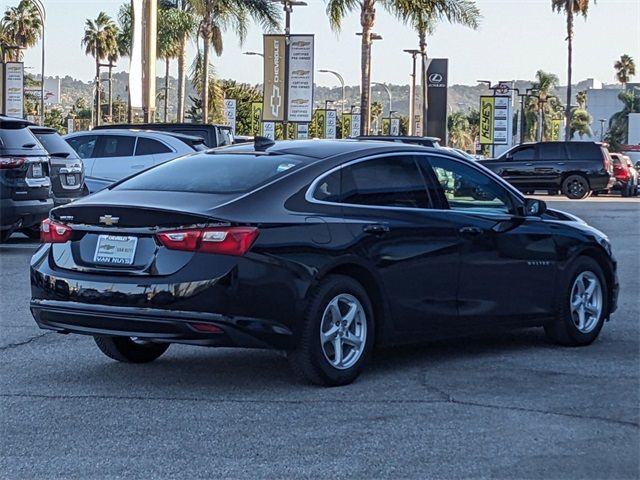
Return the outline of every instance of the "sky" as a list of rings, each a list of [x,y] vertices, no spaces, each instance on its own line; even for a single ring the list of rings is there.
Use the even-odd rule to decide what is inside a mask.
[[[566,83],[566,21],[563,15],[551,11],[551,0],[476,0],[483,17],[478,31],[442,23],[428,40],[428,55],[433,58],[449,58],[449,84],[475,85],[478,78],[492,81],[533,79],[538,69],[558,74],[561,83]],[[630,54],[640,67],[640,0],[602,0],[591,6],[587,21],[577,17],[575,24],[574,51],[574,82],[592,77],[609,84],[615,82],[613,64],[623,53]],[[101,10],[115,18],[119,7],[125,0],[42,0],[47,10],[46,46],[47,54],[46,76],[71,76],[88,82],[94,75],[94,60],[84,55],[80,45],[86,18],[95,18]],[[326,15],[324,0],[306,0],[309,6],[296,8],[292,16],[292,33],[314,33],[316,37],[316,69],[332,69],[341,73],[348,85],[358,85],[360,77],[360,39],[355,34],[360,29],[358,12],[351,13],[343,23],[341,33],[332,32]],[[372,58],[372,81],[399,84],[408,84],[411,63],[410,56],[401,50],[417,47],[417,34],[378,6],[375,31],[383,36],[383,40],[374,42]],[[253,25],[242,47],[232,33],[225,34],[223,56],[212,59],[219,76],[253,84],[262,82],[262,65],[260,57],[242,55],[242,51],[262,51],[261,29]],[[25,64],[34,74],[40,71],[40,45],[26,52]],[[338,83],[332,75],[319,73],[314,77],[318,85],[333,86]],[[0,0],[2,11],[19,0]],[[124,59],[119,62],[117,70],[128,70],[128,61]],[[158,74],[164,71],[158,64]],[[190,46],[191,56],[196,47]],[[640,71],[635,80],[640,82]]]

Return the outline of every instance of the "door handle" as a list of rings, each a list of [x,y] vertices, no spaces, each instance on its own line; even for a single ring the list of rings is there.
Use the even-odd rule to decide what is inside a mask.
[[[459,233],[464,236],[471,237],[480,235],[484,232],[481,228],[477,227],[470,226],[466,226],[459,229]]]
[[[557,165],[565,165],[565,162],[557,162]]]
[[[135,165],[131,165],[131,167],[129,168],[136,169],[143,168],[144,166],[144,164],[139,164]]]
[[[369,234],[380,235],[386,233],[390,231],[390,229],[387,225],[379,224],[371,224],[363,227],[363,232]]]

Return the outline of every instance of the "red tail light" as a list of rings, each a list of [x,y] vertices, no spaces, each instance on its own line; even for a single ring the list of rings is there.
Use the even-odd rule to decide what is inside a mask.
[[[40,234],[40,239],[42,243],[64,243],[71,239],[73,232],[69,226],[47,219],[46,219],[41,223]]]
[[[13,157],[0,157],[0,169],[11,169],[18,168],[24,165],[25,161],[25,158]]]
[[[259,230],[254,227],[222,227],[218,228],[213,228],[182,230],[178,230],[158,233],[156,238],[167,248],[177,250],[189,251],[220,254],[236,256],[242,256],[249,250],[259,235]]]
[[[624,181],[628,180],[630,176],[630,173],[628,169],[622,166],[614,165],[614,176],[615,176],[617,180]]]

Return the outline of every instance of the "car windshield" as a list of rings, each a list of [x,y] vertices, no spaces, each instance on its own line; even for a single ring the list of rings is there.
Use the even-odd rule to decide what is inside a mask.
[[[294,169],[299,168],[303,162],[298,158],[287,155],[273,155],[249,153],[245,154],[208,154],[204,153],[182,157],[157,166],[118,185],[116,189],[131,190],[170,191],[212,193],[236,193],[247,192]]]

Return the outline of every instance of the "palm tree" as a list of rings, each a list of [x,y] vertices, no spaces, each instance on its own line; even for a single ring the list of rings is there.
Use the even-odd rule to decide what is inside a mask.
[[[405,21],[415,24],[416,19],[421,18],[430,21],[432,25],[442,18],[459,23],[458,19],[462,17],[464,10],[472,14],[470,7],[475,11],[477,21],[479,14],[473,1],[467,0],[327,0],[327,13],[329,17],[331,26],[336,31],[340,29],[342,21],[346,14],[354,10],[359,10],[362,30],[361,49],[361,134],[367,134],[370,127],[370,94],[371,80],[370,76],[371,68],[371,36],[376,17],[376,6],[379,5],[389,12]],[[426,49],[426,39],[424,43]]]
[[[589,6],[589,0],[551,0],[553,11],[566,14],[567,20],[567,37],[566,37],[568,49],[567,86],[567,91],[565,111],[566,124],[565,135],[565,141],[570,141],[571,137],[571,131],[570,122],[571,116],[572,70],[574,15],[579,14],[586,19]]]
[[[618,94],[618,98],[623,104],[623,109],[612,116],[609,123],[609,128],[605,140],[609,143],[612,151],[619,151],[620,145],[628,143],[629,123],[629,113],[640,113],[640,96],[636,96],[633,92],[624,90]]]
[[[100,92],[100,62],[117,54],[118,27],[111,18],[104,12],[100,12],[97,18],[94,20],[87,19],[83,38],[81,44],[85,49],[85,54],[94,57],[96,65],[96,125],[100,124],[101,111]]]
[[[584,109],[580,108],[576,108],[572,113],[570,128],[571,126],[571,132],[572,138],[575,133],[577,133],[581,139],[586,135],[591,138],[594,135],[590,126],[592,119],[591,115]]]
[[[552,112],[558,108],[559,103],[554,94],[554,90],[558,87],[559,79],[557,75],[539,70],[536,74],[536,80],[532,85],[532,90],[535,91],[535,96],[529,97],[525,106],[525,113],[527,129],[526,136],[529,140],[543,140],[551,122]]]
[[[33,47],[37,42],[40,37],[42,29],[41,17],[34,3],[29,0],[21,0],[17,7],[10,7],[5,12],[1,24],[3,43],[5,42],[11,46],[20,47],[19,49],[13,49],[9,52],[8,59],[15,61],[19,61],[22,57],[21,49]]]
[[[620,60],[616,61],[614,65],[616,72],[616,79],[621,83],[623,88],[628,82],[635,74],[635,63],[632,57],[626,54],[625,54],[620,57]]]
[[[250,17],[259,23],[264,29],[274,29],[278,27],[280,18],[279,11],[274,3],[268,0],[191,0],[192,10],[199,22],[198,33],[203,42],[203,65],[208,67],[210,60],[210,47],[213,46],[216,55],[221,56],[223,49],[223,40],[222,35],[225,30],[232,29],[237,34],[242,44],[246,36]],[[208,123],[209,105],[209,75],[202,75],[202,110],[203,123]]]
[[[470,129],[471,131],[469,120],[466,114],[461,111],[456,111],[449,115],[448,122],[449,142],[450,146],[459,148],[465,150],[472,150],[474,137],[471,136]]]

